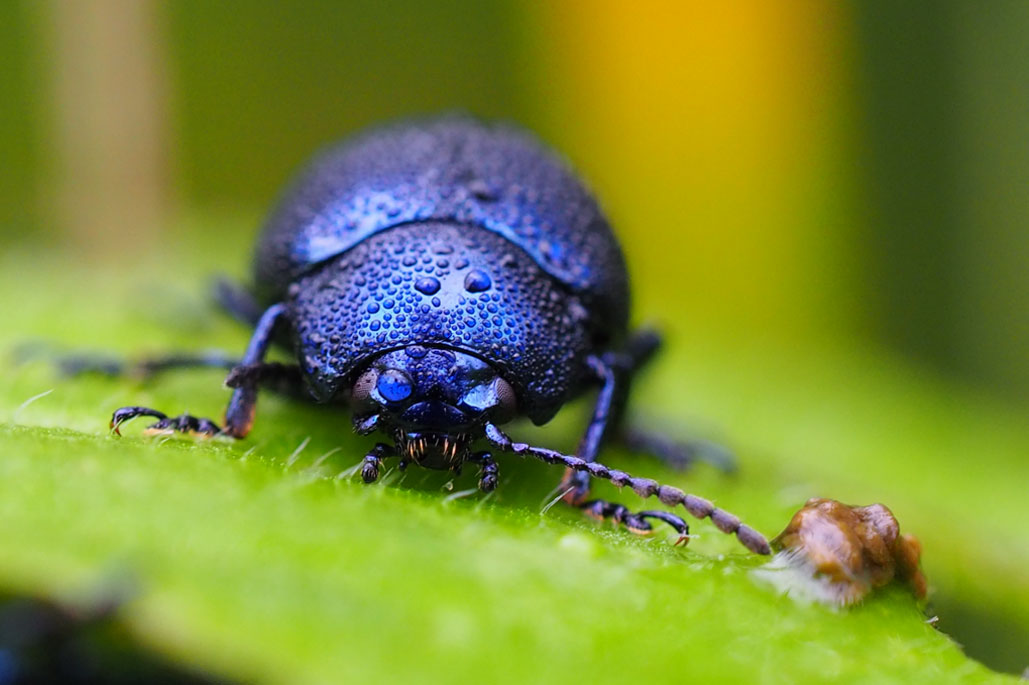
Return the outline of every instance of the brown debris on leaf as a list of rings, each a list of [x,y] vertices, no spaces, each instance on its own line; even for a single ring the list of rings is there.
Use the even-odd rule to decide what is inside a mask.
[[[918,566],[922,547],[914,536],[900,534],[899,524],[890,510],[882,504],[852,507],[830,499],[812,498],[794,515],[786,529],[770,542],[777,556],[762,575],[777,584],[784,579],[774,577],[778,571],[802,571],[817,585],[800,589],[801,593],[832,603],[848,605],[858,602],[874,590],[886,585],[895,579],[907,583],[918,598],[925,598],[928,582]],[[795,583],[790,583],[791,593],[798,589]]]

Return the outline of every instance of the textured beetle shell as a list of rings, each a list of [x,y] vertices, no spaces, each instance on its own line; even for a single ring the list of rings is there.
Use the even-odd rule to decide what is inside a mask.
[[[471,352],[493,364],[517,390],[523,412],[538,424],[547,421],[580,386],[583,356],[592,346],[585,323],[587,313],[577,296],[558,287],[527,254],[497,234],[466,226],[431,223],[404,225],[373,235],[296,283],[288,302],[298,358],[313,392],[320,400],[332,399],[369,355],[411,344],[438,344]]]
[[[541,268],[578,295],[589,311],[592,330],[618,334],[626,327],[628,303],[627,277],[622,253],[596,201],[568,167],[526,133],[512,127],[486,124],[469,118],[449,117],[380,128],[359,136],[321,155],[304,171],[273,212],[259,245],[255,263],[255,278],[261,298],[268,302],[281,300],[289,285],[316,266],[349,250],[370,236],[401,224],[437,220],[478,227],[501,235],[525,251]]]

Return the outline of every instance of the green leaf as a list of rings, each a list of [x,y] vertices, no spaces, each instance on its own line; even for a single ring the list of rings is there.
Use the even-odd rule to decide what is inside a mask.
[[[267,682],[415,681],[419,682],[764,681],[980,682],[1004,679],[969,658],[934,626],[905,588],[890,588],[850,611],[800,604],[753,580],[749,571],[763,563],[705,522],[690,522],[698,537],[687,550],[672,547],[672,531],[644,539],[592,522],[560,506],[541,511],[560,473],[544,464],[503,459],[500,489],[492,496],[449,497],[475,485],[471,471],[451,483],[449,475],[413,469],[368,487],[345,476],[369,444],[352,435],[346,412],[263,396],[252,437],[238,443],[144,438],[134,423],[121,439],[108,435],[106,421],[118,405],[142,404],[218,418],[228,395],[217,371],[182,372],[141,384],[119,378],[58,378],[47,363],[12,367],[0,381],[0,590],[75,600],[115,578],[130,576],[139,590],[123,611],[132,633],[156,651],[225,676]],[[1029,434],[1014,411],[955,395],[955,390],[888,360],[852,351],[744,346],[681,338],[671,344],[634,400],[650,424],[718,426],[740,456],[741,474],[729,478],[701,465],[692,474],[676,474],[648,457],[611,451],[611,464],[712,498],[771,536],[809,496],[822,495],[862,504],[883,500],[924,544],[927,575],[957,617],[987,616],[1023,627],[1029,617],[1028,564],[1024,487]],[[0,344],[9,349],[30,340],[125,353],[211,348],[242,350],[248,335],[206,304],[204,275],[216,269],[217,250],[199,255],[167,254],[130,265],[80,266],[67,257],[8,253],[1,263],[0,296],[5,319]],[[556,448],[572,448],[584,405],[580,403],[543,430],[517,426],[512,432]],[[601,484],[597,491],[638,507],[636,497]],[[956,628],[942,611],[939,626]]]

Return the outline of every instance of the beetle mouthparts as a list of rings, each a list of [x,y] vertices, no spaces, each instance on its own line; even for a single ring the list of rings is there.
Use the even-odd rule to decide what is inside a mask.
[[[470,441],[470,436],[462,434],[399,432],[396,437],[396,447],[400,456],[424,467],[438,469],[454,469],[460,466],[465,460],[467,456],[467,447]]]

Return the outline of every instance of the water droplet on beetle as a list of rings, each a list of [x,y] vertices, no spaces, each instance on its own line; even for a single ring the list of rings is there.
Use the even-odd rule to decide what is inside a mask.
[[[464,283],[464,288],[469,292],[476,293],[486,291],[492,286],[492,282],[490,276],[482,270],[476,269],[469,272],[466,276]]]
[[[414,285],[415,289],[426,295],[432,295],[439,291],[441,285],[438,279],[434,277],[424,277],[417,280]]]

